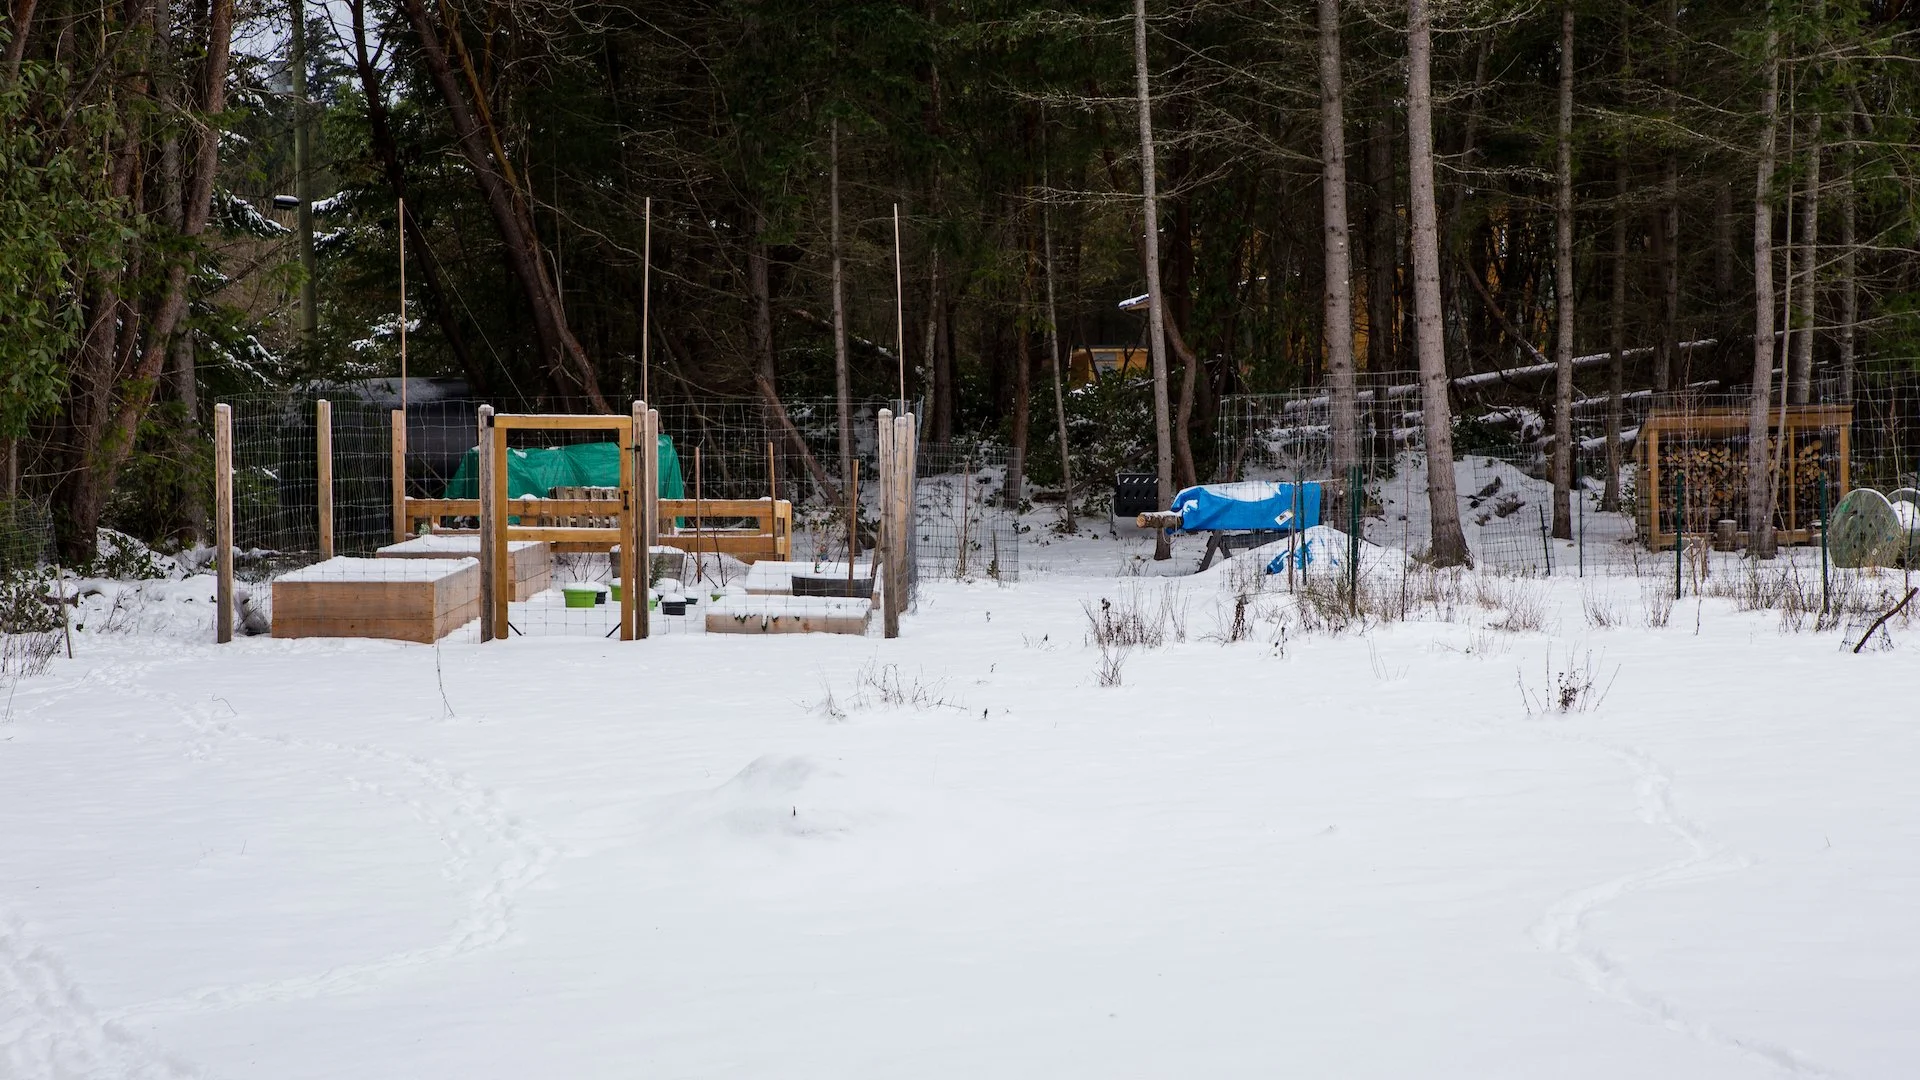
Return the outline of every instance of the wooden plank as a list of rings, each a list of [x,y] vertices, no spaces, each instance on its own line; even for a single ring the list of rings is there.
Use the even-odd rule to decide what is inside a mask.
[[[658,501],[661,518],[702,516],[706,518],[749,517],[769,522],[776,514],[778,502],[765,499],[662,499]]]
[[[497,414],[495,420],[498,430],[544,430],[589,431],[600,430],[616,432],[624,436],[630,432],[631,418],[627,416],[611,415]]]
[[[529,526],[516,524],[504,526],[506,530],[501,542],[532,541],[541,541],[553,543],[594,543],[602,545],[605,551],[622,540],[622,531],[618,526],[603,528],[555,526]]]
[[[218,403],[215,412],[215,502],[217,555],[216,620],[216,642],[229,643],[233,635],[233,584],[234,530],[231,407],[225,403]]]
[[[334,517],[333,450],[330,400],[320,399],[316,403],[318,546],[322,560],[334,557]]]
[[[480,499],[444,499],[408,497],[404,504],[404,514],[411,519],[447,517],[468,517],[480,515]]]
[[[390,415],[391,429],[391,461],[390,478],[393,513],[393,533],[396,542],[407,539],[409,524],[406,517],[406,437],[405,414],[400,410],[393,410]]]
[[[604,489],[611,493],[603,497],[562,497],[538,499],[522,497],[508,500],[504,505],[508,516],[546,518],[581,517],[610,521],[618,517],[621,511],[618,489]],[[569,527],[589,527],[610,528],[615,526],[576,526]],[[581,490],[569,488],[560,488],[555,490]]]

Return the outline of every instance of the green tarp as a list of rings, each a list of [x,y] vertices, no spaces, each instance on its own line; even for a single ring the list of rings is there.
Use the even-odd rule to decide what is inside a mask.
[[[507,449],[508,497],[550,497],[553,488],[566,486],[615,487],[619,485],[621,447],[615,442],[594,442],[547,448]],[[684,498],[684,485],[679,459],[670,436],[657,436],[658,485],[657,498],[677,499]],[[469,448],[446,487],[444,499],[477,499],[477,451]]]

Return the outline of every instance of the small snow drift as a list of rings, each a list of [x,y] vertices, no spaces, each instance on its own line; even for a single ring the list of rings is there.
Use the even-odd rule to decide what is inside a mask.
[[[721,786],[695,799],[690,809],[694,817],[747,837],[804,838],[840,836],[851,831],[860,815],[854,807],[853,788],[843,776],[804,756],[767,755],[755,759]]]

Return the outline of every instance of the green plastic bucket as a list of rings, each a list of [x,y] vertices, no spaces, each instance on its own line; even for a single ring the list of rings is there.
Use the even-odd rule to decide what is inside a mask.
[[[614,582],[609,584],[609,599],[614,602],[618,602],[622,600],[622,584],[618,582]]]
[[[595,606],[601,589],[596,586],[582,585],[569,585],[562,588],[566,608],[591,608]]]

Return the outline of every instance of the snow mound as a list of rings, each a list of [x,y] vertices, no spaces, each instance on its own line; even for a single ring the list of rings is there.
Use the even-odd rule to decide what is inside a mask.
[[[765,755],[754,760],[720,787],[696,799],[692,815],[738,836],[800,839],[842,836],[852,831],[857,820],[865,815],[853,786],[845,777],[805,756]]]

